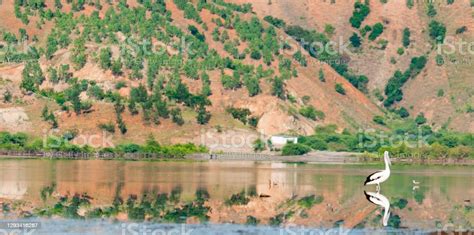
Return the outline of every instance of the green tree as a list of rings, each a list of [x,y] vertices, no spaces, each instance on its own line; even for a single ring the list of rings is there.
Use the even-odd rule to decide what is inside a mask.
[[[308,66],[307,65],[307,61],[303,54],[302,55],[301,51],[297,51],[293,56],[293,58],[297,61],[304,67]]]
[[[27,62],[23,70],[22,75],[22,81],[20,85],[21,88],[27,91],[36,92],[39,90],[39,85],[41,85],[45,79],[39,64],[37,61],[30,61],[28,62]]]
[[[357,33],[353,33],[351,37],[349,39],[352,45],[357,48],[361,46],[361,39],[358,35]]]
[[[113,61],[111,66],[111,70],[113,75],[118,76],[122,74],[122,63],[120,59],[117,59]]]
[[[8,90],[6,90],[3,95],[4,97],[4,102],[6,103],[10,103],[12,100],[12,95],[10,91]]]
[[[177,124],[180,125],[180,126],[184,124],[184,120],[181,113],[181,109],[179,109],[178,107],[171,110],[172,121]]]
[[[273,79],[272,86],[272,95],[273,95],[281,99],[285,99],[286,97],[286,93],[284,87],[285,85],[283,79],[279,78],[281,77],[276,77]]]
[[[199,124],[203,125],[208,123],[211,117],[211,116],[210,112],[207,111],[204,105],[200,105],[198,108],[198,112],[197,119],[198,124]]]
[[[373,117],[373,121],[376,123],[380,125],[385,125],[385,121],[383,117],[381,116],[376,115],[376,116]]]
[[[359,28],[363,22],[370,12],[370,10],[369,5],[361,3],[362,2],[356,2],[354,5],[354,9],[352,17],[349,20],[349,21],[354,28]]]
[[[424,113],[419,113],[415,119],[416,124],[419,125],[425,124],[427,121],[427,120],[424,115]]]
[[[73,41],[72,57],[71,61],[72,61],[76,70],[83,68],[86,63],[87,59],[87,55],[85,52],[86,49],[85,44],[85,39],[81,37]]]
[[[444,40],[446,33],[446,28],[444,24],[434,20],[432,20],[429,24],[429,33],[430,37],[438,43],[442,43]]]
[[[334,34],[335,30],[335,27],[330,24],[325,24],[324,31],[328,37],[330,37]]]
[[[428,5],[427,10],[427,14],[429,17],[433,17],[437,15],[437,12],[433,4],[430,2]]]
[[[411,33],[409,28],[404,28],[403,32],[402,43],[404,47],[408,47],[410,44],[410,39]]]
[[[395,112],[402,118],[404,118],[409,117],[409,113],[407,109],[403,107],[402,107]]]
[[[47,38],[46,44],[46,48],[45,55],[47,59],[51,59],[54,53],[57,51],[58,47],[58,43],[56,39],[56,35],[50,34]]]
[[[325,75],[321,67],[319,70],[319,74],[318,75],[319,79],[321,82],[325,82],[326,80],[325,79]]]
[[[303,116],[312,120],[322,119],[325,117],[324,113],[318,110],[313,106],[311,105],[310,105],[300,108],[299,113]]]
[[[311,151],[311,148],[305,145],[297,143],[287,143],[282,149],[282,155],[288,156],[299,155],[303,155]]]
[[[263,140],[259,139],[256,139],[253,143],[253,150],[256,152],[260,152],[265,150],[266,148],[266,144]]]
[[[341,93],[339,94],[345,95],[346,93],[346,92],[342,84],[338,83],[336,83],[335,88],[336,92]]]
[[[105,70],[109,69],[111,66],[111,61],[112,53],[110,48],[108,47],[106,48],[104,48],[100,49],[99,56],[99,63],[101,68]]]
[[[384,27],[382,23],[376,23],[372,28],[372,30],[368,37],[369,39],[369,40],[373,41],[379,36],[383,33],[384,29]]]
[[[261,89],[259,83],[259,79],[255,77],[253,77],[245,79],[244,83],[248,91],[250,97],[251,97],[255,96],[261,92]]]
[[[241,87],[240,75],[237,74],[239,73],[234,73],[234,76],[231,76],[223,74],[221,77],[221,81],[224,88],[227,89],[234,90]]]
[[[57,84],[59,81],[59,77],[56,69],[52,67],[50,67],[49,69],[48,67],[49,79],[53,84]]]

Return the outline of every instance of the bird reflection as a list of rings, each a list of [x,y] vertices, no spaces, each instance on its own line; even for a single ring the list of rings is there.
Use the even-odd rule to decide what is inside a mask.
[[[376,205],[383,207],[384,209],[383,219],[382,220],[383,226],[387,226],[389,217],[390,217],[390,204],[389,200],[383,195],[379,193],[381,192],[368,192],[364,191],[365,196],[368,201]]]

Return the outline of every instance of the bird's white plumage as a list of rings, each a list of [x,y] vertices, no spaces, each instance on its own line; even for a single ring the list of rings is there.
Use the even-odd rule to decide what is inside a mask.
[[[367,199],[368,200],[372,203],[380,206],[384,208],[384,213],[382,221],[383,225],[383,226],[387,226],[389,217],[390,217],[390,203],[388,199],[383,195],[378,192],[376,193],[370,192],[366,192],[364,191],[365,194]]]
[[[383,182],[387,180],[390,176],[390,169],[389,165],[391,165],[391,163],[388,151],[385,151],[384,155],[385,169],[380,171],[375,172],[367,177],[366,182],[365,180],[364,185],[372,185],[376,184],[378,185]]]

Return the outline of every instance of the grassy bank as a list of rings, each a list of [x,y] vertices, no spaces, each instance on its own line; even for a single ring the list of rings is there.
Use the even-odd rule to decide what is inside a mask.
[[[365,158],[379,158],[384,151],[389,151],[392,158],[408,159],[420,161],[438,159],[453,159],[457,160],[468,159],[474,159],[474,135],[471,133],[460,133],[443,130],[435,131],[426,125],[418,125],[413,122],[406,121],[402,123],[397,122],[386,124],[388,128],[384,131],[364,131],[352,132],[345,130],[341,132],[337,132],[337,127],[333,125],[316,127],[314,134],[307,136],[298,136],[298,144],[287,144],[282,149],[283,155],[302,155],[314,150],[342,152],[368,153]]]
[[[4,150],[4,155],[12,156],[21,156],[17,153],[25,152],[24,156],[29,156],[33,157],[37,155],[45,158],[49,155],[66,155],[64,158],[68,155],[72,158],[98,158],[105,159],[109,158],[118,159],[171,159],[184,158],[184,156],[195,153],[204,153],[208,152],[207,148],[203,146],[197,146],[191,143],[170,145],[161,145],[151,137],[142,145],[131,143],[121,144],[114,147],[96,148],[86,145],[81,146],[70,143],[74,136],[68,136],[68,132],[61,137],[48,137],[44,139],[36,138],[30,136],[24,133],[16,133],[0,132],[0,150]]]

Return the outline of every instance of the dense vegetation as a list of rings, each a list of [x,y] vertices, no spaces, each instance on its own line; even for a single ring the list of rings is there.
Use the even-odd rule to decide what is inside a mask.
[[[339,53],[330,53],[326,50],[322,50],[319,48],[310,48],[315,43],[320,43],[327,48],[331,45],[326,45],[330,41],[324,34],[314,31],[310,31],[303,28],[299,26],[287,26],[285,30],[286,33],[294,38],[299,42],[300,42],[304,49],[308,51],[311,56],[316,58],[319,60],[328,64],[332,67],[342,76],[346,79],[353,85],[361,91],[366,92],[367,88],[368,78],[363,75],[355,75],[350,72],[348,67],[343,58]]]
[[[383,120],[383,124],[390,128],[390,131],[368,132],[359,132],[353,133],[345,129],[342,133],[336,132],[337,127],[333,125],[316,127],[314,134],[307,136],[298,136],[298,144],[288,144],[283,147],[283,155],[301,155],[313,150],[349,151],[358,152],[377,152],[382,153],[386,150],[390,151],[393,156],[403,158],[423,158],[431,159],[454,158],[459,159],[474,158],[474,135],[471,133],[456,133],[443,130],[437,131],[433,131],[430,126],[426,124],[426,120],[422,113],[415,119],[406,119],[403,121],[396,119]],[[422,140],[426,140],[425,144]]]
[[[202,125],[208,124],[212,117],[208,107],[212,105],[209,98],[212,94],[210,76],[217,76],[223,88],[228,92],[245,89],[250,97],[259,96],[265,87],[270,87],[270,93],[279,99],[295,103],[297,99],[286,90],[286,81],[298,78],[298,68],[310,66],[308,55],[328,64],[360,91],[367,92],[368,77],[355,74],[349,69],[346,55],[310,48],[315,42],[331,48],[330,38],[336,29],[331,25],[325,25],[324,33],[305,29],[271,16],[266,16],[261,20],[253,14],[242,18],[242,14],[253,12],[250,4],[237,5],[220,0],[200,1],[172,0],[190,24],[180,28],[172,18],[165,1],[139,1],[133,8],[124,1],[111,2],[89,1],[54,1],[54,6],[47,6],[44,0],[29,1],[15,1],[15,16],[27,26],[34,17],[39,31],[48,23],[51,27],[40,47],[31,47],[25,52],[16,51],[15,47],[8,47],[1,60],[9,62],[25,62],[20,87],[25,94],[29,95],[33,93],[57,104],[43,107],[42,118],[53,129],[59,128],[61,124],[55,115],[59,110],[79,116],[95,111],[95,105],[106,103],[116,111],[109,122],[96,124],[98,129],[124,135],[130,132],[127,126],[127,116],[140,115],[144,126],[159,126],[165,118],[177,126],[195,123]],[[181,156],[188,153],[206,151],[202,148],[192,145],[162,146],[152,141],[143,145],[129,144],[98,150],[73,145],[69,142],[77,133],[68,130],[60,140],[48,139],[47,142],[58,142],[57,147],[43,147],[39,142],[23,134],[1,133],[0,147],[7,149],[40,150],[53,150],[79,152],[154,153]],[[302,143],[284,146],[283,155],[304,154],[313,149],[360,151],[376,151],[380,148],[368,149],[354,147],[354,135],[323,132],[302,138]],[[424,68],[427,62],[427,55],[412,58],[410,66],[403,72],[398,69],[389,80],[380,99],[388,110],[402,118],[409,118],[409,112],[405,107],[391,108],[403,98],[403,86],[411,78],[415,78]],[[353,48],[359,48],[367,37],[385,48],[389,41],[378,39],[384,30],[384,24],[362,25],[370,11],[369,4],[356,1],[350,22],[353,27],[359,29],[349,39]],[[112,76],[111,85],[73,76],[86,69],[88,64],[97,65],[103,72]],[[258,125],[259,118],[245,108],[229,107],[225,110],[233,118],[254,128]],[[314,121],[324,120],[326,114],[305,102],[294,108],[295,113]],[[17,33],[3,32],[2,39],[10,45],[30,40],[35,42],[39,39],[22,28]],[[437,43],[442,43],[446,35],[446,25],[433,19],[428,25],[429,36]],[[409,27],[403,30],[402,45],[397,51],[401,57],[411,43]],[[278,36],[283,31],[300,43],[305,51],[293,48]],[[414,120],[415,124],[426,128],[426,119],[421,112]],[[372,122],[389,127],[387,117],[375,116]],[[200,13],[204,8],[212,14],[212,21],[205,23]],[[345,96],[347,88],[337,82],[332,89]],[[427,16],[434,17],[438,13],[431,2],[427,7]],[[254,151],[262,151],[265,147],[265,141],[254,142]],[[3,95],[4,102],[12,102],[13,96],[7,89]],[[321,68],[316,75],[322,83],[327,81]],[[57,85],[60,89],[43,88],[45,81]],[[67,49],[68,59],[55,63]],[[197,80],[202,87],[197,91],[190,87]],[[466,32],[467,26],[456,29],[457,35]],[[209,46],[211,42],[223,47],[221,51]],[[295,52],[290,56],[285,55],[284,50]],[[413,7],[413,1],[407,1],[407,7]],[[183,42],[187,42],[188,48],[180,48]],[[85,12],[86,4],[94,7]],[[450,144],[449,149],[463,146]],[[162,44],[173,49],[169,52]],[[205,32],[213,33],[209,38]],[[128,94],[123,94],[124,90],[129,90]]]
[[[402,88],[405,83],[411,78],[415,78],[421,71],[425,66],[427,62],[427,58],[425,56],[416,57],[412,58],[411,63],[409,67],[406,71],[402,73],[401,71],[397,70],[391,79],[390,78],[385,88],[385,94],[387,97],[384,102],[384,106],[389,107],[396,102],[403,100],[403,93]]]
[[[71,140],[77,135],[77,132],[69,131],[60,136],[49,136],[46,140],[31,137],[24,133],[18,133],[0,132],[0,149],[10,150],[31,151],[58,151],[78,153],[113,153],[115,157],[124,154],[134,153],[141,154],[147,154],[151,157],[155,156],[169,158],[177,158],[182,157],[188,154],[208,152],[206,148],[202,146],[197,146],[192,143],[171,145],[162,145],[157,142],[151,137],[150,137],[145,144],[141,145],[129,143],[130,144],[121,144],[114,147],[107,147],[95,149],[87,145],[82,146],[74,144]]]
[[[354,28],[359,28],[363,22],[370,12],[370,9],[368,4],[365,4],[360,2],[356,2],[354,5],[354,9],[353,14],[349,21]]]

